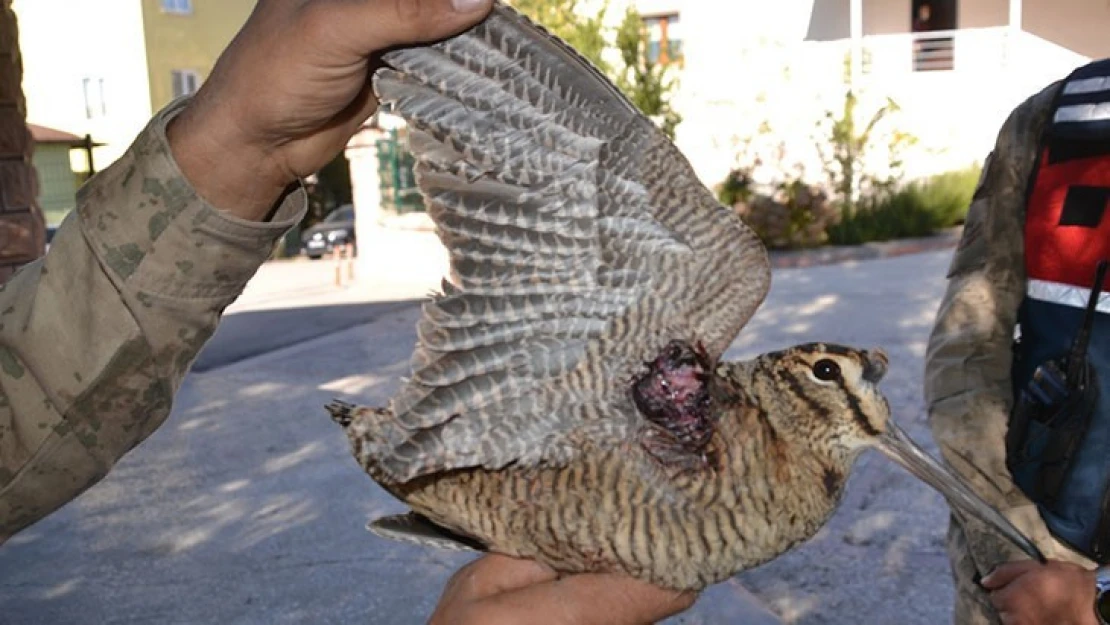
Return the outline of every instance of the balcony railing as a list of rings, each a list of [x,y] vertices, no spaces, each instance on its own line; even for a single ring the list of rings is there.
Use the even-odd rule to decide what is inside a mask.
[[[870,35],[860,39],[861,79],[879,79],[892,76],[931,72],[953,72],[961,74],[994,75],[1014,69],[1038,75],[1045,72],[1050,74],[1085,63],[1088,59],[1059,45],[1026,32],[1005,27],[988,27],[898,34]],[[808,42],[810,56],[818,63],[838,63],[837,68],[843,72],[853,46],[852,40],[844,39],[828,42]],[[830,55],[830,48],[837,51]]]

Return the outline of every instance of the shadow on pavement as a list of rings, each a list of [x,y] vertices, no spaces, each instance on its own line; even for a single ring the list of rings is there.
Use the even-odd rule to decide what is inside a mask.
[[[395,301],[316,306],[239,312],[226,315],[210,341],[202,350],[192,368],[193,372],[202,373],[346,329],[371,322],[385,314],[420,305],[421,300]]]
[[[89,623],[116,625],[363,623],[398,625],[426,622],[448,577],[470,557],[379,539],[364,529],[367,519],[405,509],[358,468],[341,430],[329,419],[323,406],[334,397],[371,406],[384,405],[409,371],[419,300],[241,312],[228,315],[193,370],[215,373],[187,377],[169,420],[82,496],[0,548],[0,623],[38,624]],[[816,537],[774,560],[707,590],[693,610],[665,622],[673,625],[777,623],[747,591],[795,625],[860,622],[929,625],[949,620],[953,594],[943,541],[948,514],[944,499],[872,452],[861,459],[839,510]],[[769,297],[730,349],[728,357],[746,357],[802,341],[821,340],[888,349],[892,368],[882,384],[899,422],[933,454],[921,393],[924,350],[942,292],[949,256],[945,253],[874,263],[847,264],[776,273]],[[283,356],[215,370],[228,364],[296,344]]]

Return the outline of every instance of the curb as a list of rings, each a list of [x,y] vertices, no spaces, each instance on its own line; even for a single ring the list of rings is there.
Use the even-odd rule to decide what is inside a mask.
[[[772,268],[800,268],[886,258],[956,248],[962,233],[962,225],[928,237],[872,242],[854,246],[825,246],[811,249],[793,250],[769,250],[769,256]],[[395,218],[381,226],[386,230],[412,231],[434,233],[435,229],[430,220],[422,215],[408,215],[401,218]]]
[[[772,268],[800,268],[843,263],[864,260],[871,260],[950,249],[958,245],[962,232],[962,226],[945,230],[933,236],[928,237],[868,243],[856,246],[829,246],[805,250],[773,251],[769,253]]]

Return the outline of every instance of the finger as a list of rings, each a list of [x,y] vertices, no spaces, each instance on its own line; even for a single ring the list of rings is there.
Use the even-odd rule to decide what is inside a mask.
[[[430,42],[457,34],[477,23],[488,14],[492,6],[492,0],[362,0],[357,2],[335,3],[317,3],[309,9],[327,13],[318,15],[327,34],[351,45],[359,54],[366,55],[392,46]]]
[[[535,585],[497,597],[498,604],[509,614],[519,614],[521,610],[528,609],[533,613],[550,615],[552,623],[562,623],[578,625],[641,625],[653,623],[679,613],[691,607],[697,598],[696,593],[663,589],[636,579],[614,575],[590,574],[574,576]]]
[[[515,558],[499,554],[488,554],[476,562],[474,573],[475,577],[480,577],[485,585],[491,589],[491,594],[522,588],[557,579],[557,573],[547,566],[533,560]]]
[[[552,569],[535,561],[515,558],[499,554],[487,554],[463,568],[456,575],[459,584],[465,584],[458,589],[469,602],[538,584],[555,580],[558,576]]]
[[[360,129],[363,125],[378,109],[379,102],[375,94],[369,76],[373,73],[373,68],[369,68],[367,80],[355,98],[349,103],[345,109],[335,116],[334,121],[340,128],[338,134],[345,139],[351,136]]]
[[[989,593],[989,600],[997,612],[1001,613],[1008,612],[1014,615],[1023,614],[1020,604],[1023,593],[1022,589],[1012,586],[1007,586]]]
[[[981,581],[983,587],[989,590],[998,589],[1010,583],[1018,577],[1043,565],[1033,560],[1024,560],[1020,561],[1007,563],[1001,565],[985,577]]]

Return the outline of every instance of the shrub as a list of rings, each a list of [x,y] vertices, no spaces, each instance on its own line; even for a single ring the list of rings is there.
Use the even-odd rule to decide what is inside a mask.
[[[831,225],[827,230],[830,244],[838,245],[858,245],[868,242],[929,235],[939,228],[936,216],[926,209],[920,193],[912,187],[907,187],[882,198],[872,196],[861,200],[854,211],[846,205],[842,205],[841,218],[838,223]]]
[[[753,193],[753,180],[749,170],[742,168],[737,168],[730,171],[726,178],[716,188],[718,200],[726,206],[733,207],[740,203],[749,201]]]
[[[943,173],[928,179],[921,185],[921,191],[930,210],[937,214],[942,229],[963,223],[982,169],[977,165],[963,169]]]
[[[895,191],[877,194],[861,200],[854,210],[842,204],[840,221],[827,229],[829,242],[838,245],[854,245],[875,241],[928,236],[942,229],[954,226],[963,221],[979,176],[979,167],[972,167],[963,170],[948,172],[920,181],[912,182]]]
[[[756,233],[767,247],[773,249],[786,249],[812,247],[824,244],[827,239],[826,231],[837,218],[837,210],[823,191],[798,180],[780,183],[771,194],[751,193],[749,201],[741,201],[734,205],[739,215]]]

